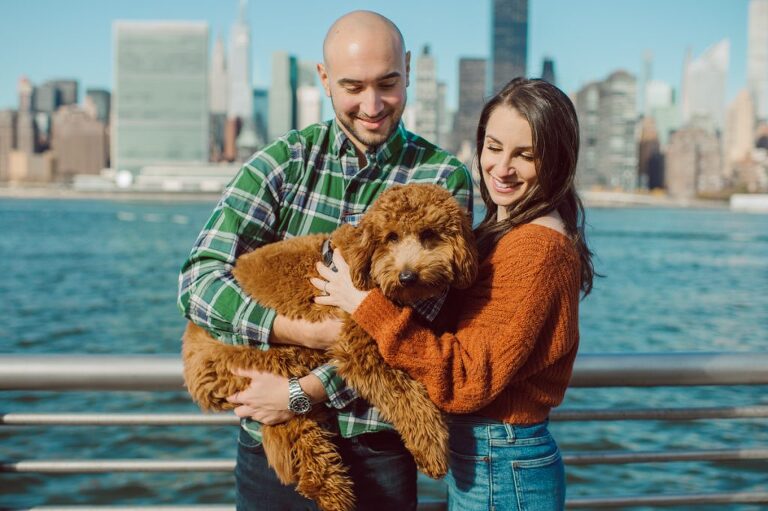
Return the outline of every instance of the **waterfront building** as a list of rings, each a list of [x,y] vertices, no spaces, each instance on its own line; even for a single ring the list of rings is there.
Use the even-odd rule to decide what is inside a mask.
[[[644,106],[645,116],[653,118],[660,144],[663,148],[668,142],[670,133],[677,129],[680,124],[680,119],[679,108],[675,100],[674,90],[670,84],[659,80],[652,80],[646,81],[644,93]]]
[[[668,194],[673,197],[680,198],[692,198],[702,195],[715,194],[721,191],[724,186],[722,171],[721,143],[714,126],[708,118],[704,117],[695,118],[671,135],[665,158],[665,182]]]
[[[757,154],[755,140],[755,135],[757,130],[755,118],[755,106],[752,95],[748,89],[742,89],[729,106],[727,116],[726,128],[724,134],[724,165],[723,174],[729,181],[732,188],[739,190],[754,190],[760,188],[759,162],[764,159],[762,154]]]
[[[554,60],[550,58],[543,58],[542,68],[541,79],[550,83],[553,85],[557,85],[556,80]]]
[[[107,129],[104,123],[94,118],[85,110],[73,105],[67,105],[59,108],[52,116],[52,132],[51,149],[53,154],[55,165],[53,178],[58,181],[71,181],[75,174],[97,174],[108,165],[108,152]]]
[[[209,161],[216,162],[225,160],[225,130],[227,123],[227,114],[229,106],[229,82],[224,41],[219,34],[213,48],[209,76],[209,110],[210,114],[209,135]]]
[[[53,177],[53,158],[52,153],[48,151],[41,153],[32,153],[19,150],[12,150],[9,155],[9,170],[8,180],[12,183],[47,183],[51,181]]]
[[[448,148],[457,153],[462,152],[472,154],[474,150],[478,120],[484,103],[486,91],[486,73],[487,61],[483,58],[470,58],[464,57],[459,59],[458,102],[458,108],[453,121],[453,136]]]
[[[86,90],[84,102],[84,107],[90,114],[94,118],[106,125],[109,125],[110,119],[110,111],[111,94],[108,90],[91,88]]]
[[[684,68],[684,75],[682,95],[682,124],[688,123],[695,118],[709,117],[714,125],[715,129],[722,131],[724,125],[726,96],[726,85],[729,63],[730,42],[727,38],[708,48],[699,58],[692,60],[686,57],[686,64]]]
[[[253,110],[254,127],[259,139],[267,143],[268,135],[268,111],[269,105],[268,90],[261,88],[255,88],[253,92]]]
[[[750,0],[748,15],[748,40],[747,73],[748,87],[756,108],[757,117],[761,120],[768,120],[768,0]]]
[[[250,29],[247,20],[247,0],[240,0],[238,20],[232,25],[230,32],[229,71],[228,78],[229,82],[228,105],[228,118],[239,117],[242,121],[252,116],[253,109],[252,102],[251,43]]]
[[[440,119],[438,117],[438,83],[436,73],[436,61],[430,50],[429,46],[425,45],[416,60],[415,72],[416,76],[416,91],[415,128],[415,132],[428,141],[440,145],[439,134]]]
[[[298,76],[297,58],[283,51],[273,52],[271,80],[268,99],[268,139],[272,141],[297,126],[297,100],[296,96]]]
[[[17,115],[15,111],[11,110],[2,110],[0,113],[0,182],[8,181],[9,177],[10,154],[16,147],[16,123]]]
[[[664,184],[664,158],[662,152],[655,121],[653,117],[647,116],[642,119],[638,155],[638,183],[640,188],[650,190],[663,188]]]
[[[490,94],[494,94],[500,90],[512,79],[521,76],[526,76],[528,21],[528,0],[493,0],[492,12],[491,69],[492,74],[489,83],[491,87]]]
[[[209,111],[213,114],[226,114],[229,106],[229,82],[226,55],[223,38],[219,35],[215,42],[211,57],[211,62],[209,74]]]
[[[634,191],[637,185],[637,144],[635,136],[636,122],[636,80],[634,76],[625,71],[616,71],[603,81],[590,83],[577,92],[575,103],[580,123],[580,133],[581,145],[577,176],[578,187]]]
[[[209,135],[208,67],[208,24],[203,22],[138,22],[118,21],[113,24],[114,50],[114,83],[112,120],[111,155],[112,166],[118,170],[128,170],[136,174],[145,165],[190,162],[204,162],[208,160]]]
[[[322,121],[322,94],[317,82],[316,64],[310,62],[299,62],[298,67],[297,87],[296,96],[297,120],[296,129],[302,129],[308,126]]]

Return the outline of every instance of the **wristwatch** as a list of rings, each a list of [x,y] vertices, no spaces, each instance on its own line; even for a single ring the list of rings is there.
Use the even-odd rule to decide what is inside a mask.
[[[289,397],[288,408],[291,412],[298,414],[305,414],[309,412],[311,408],[311,402],[307,394],[304,392],[299,383],[298,378],[293,377],[288,380]]]

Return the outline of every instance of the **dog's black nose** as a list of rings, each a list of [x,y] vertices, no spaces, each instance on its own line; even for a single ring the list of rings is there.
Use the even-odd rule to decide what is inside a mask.
[[[418,279],[418,274],[411,270],[405,270],[399,273],[399,279],[400,283],[406,286],[415,283]]]

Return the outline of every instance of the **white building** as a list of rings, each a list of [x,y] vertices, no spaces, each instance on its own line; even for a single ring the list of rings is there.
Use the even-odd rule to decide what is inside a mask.
[[[297,126],[297,100],[296,96],[298,76],[298,68],[296,58],[283,51],[273,52],[271,82],[268,98],[268,140],[274,140]]]
[[[229,75],[228,117],[244,120],[253,116],[253,91],[251,69],[251,44],[250,31],[247,21],[247,0],[240,0],[240,7],[238,20],[233,25],[230,30]]]
[[[750,0],[748,19],[748,42],[747,73],[748,87],[755,104],[757,117],[761,120],[768,120],[768,0]]]
[[[296,93],[297,121],[296,129],[302,129],[312,124],[318,123],[322,121],[322,94],[317,82],[316,64],[309,62],[300,62],[298,68],[298,87]]]
[[[208,61],[208,25],[204,22],[144,21],[116,21],[113,25],[113,52],[114,85],[112,109],[111,163],[114,169],[135,172],[146,165],[181,164],[207,161],[209,136]]]
[[[209,72],[209,106],[211,114],[227,114],[229,103],[228,99],[229,95],[229,84],[225,50],[223,40],[220,35],[215,42],[211,60],[211,68]]]
[[[709,118],[716,129],[722,131],[725,120],[726,86],[729,64],[730,43],[728,39],[724,39],[709,48],[698,58],[687,63],[684,70],[684,83],[682,93],[682,121],[684,125],[695,118]]]
[[[580,123],[580,133],[581,145],[577,176],[577,185],[582,188],[597,188],[628,191],[634,191],[638,183],[636,127],[636,80],[634,76],[624,71],[616,71],[601,82],[593,82],[584,87],[577,93],[575,103]]]
[[[436,76],[436,63],[434,58],[430,53],[429,45],[425,45],[422,52],[416,60],[416,84],[415,133],[435,144],[440,144],[440,125],[439,112],[441,108],[439,104],[440,99],[438,82]]]

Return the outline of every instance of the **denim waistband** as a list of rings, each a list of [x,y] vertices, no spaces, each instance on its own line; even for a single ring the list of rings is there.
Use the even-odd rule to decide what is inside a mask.
[[[462,432],[477,438],[500,439],[511,441],[519,439],[537,438],[549,435],[548,426],[548,420],[538,423],[527,425],[517,425],[505,423],[500,421],[481,416],[465,415],[453,415],[448,417],[448,422],[450,430],[452,434]]]

